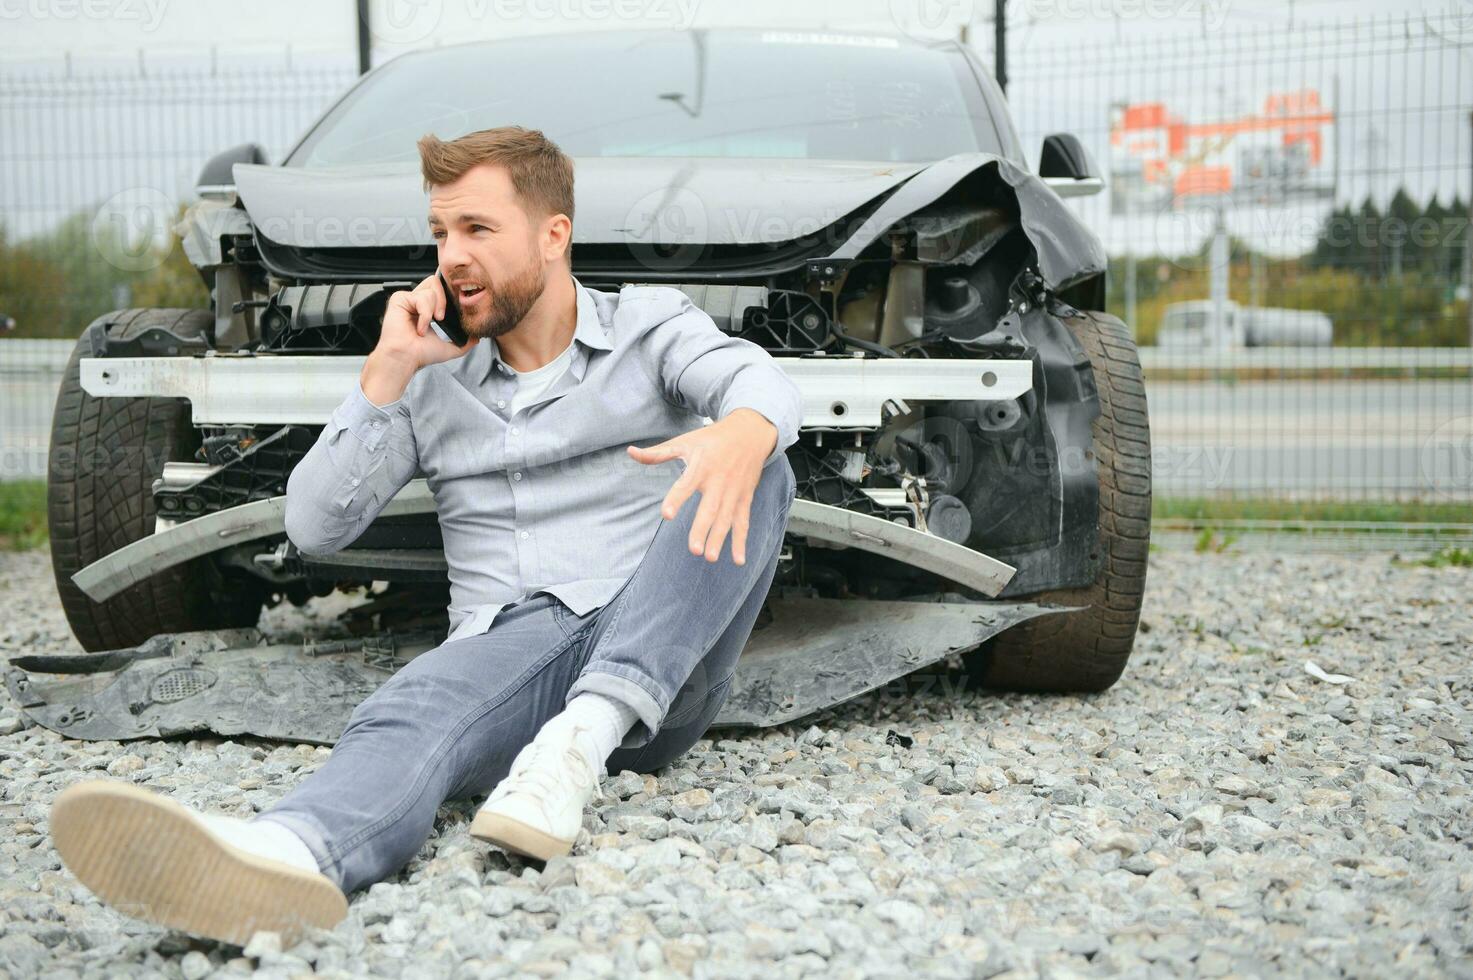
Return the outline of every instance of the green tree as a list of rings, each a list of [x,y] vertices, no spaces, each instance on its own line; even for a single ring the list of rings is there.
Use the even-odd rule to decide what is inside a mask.
[[[166,246],[153,245],[134,262],[119,263],[108,256],[133,255],[120,230],[106,222],[94,222],[95,211],[79,211],[68,217],[49,233],[14,243],[0,225],[0,312],[16,319],[15,337],[77,337],[94,318],[117,308],[131,306],[208,308],[210,296],[172,233]]]

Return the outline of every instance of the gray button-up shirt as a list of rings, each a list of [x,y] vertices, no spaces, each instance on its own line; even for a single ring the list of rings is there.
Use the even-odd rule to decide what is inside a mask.
[[[434,495],[451,584],[450,640],[486,631],[504,604],[548,591],[580,615],[607,602],[633,573],[660,523],[659,505],[686,465],[680,459],[645,465],[628,457],[626,445],[652,445],[748,406],[777,426],[776,446],[763,465],[769,465],[796,441],[802,413],[801,392],[760,345],[725,334],[681,290],[661,286],[626,286],[617,294],[587,289],[574,277],[577,313],[571,367],[547,390],[512,414],[509,408],[518,382],[493,339],[484,339],[465,356],[419,369],[398,401],[377,407],[357,386],[334,411],[318,440],[288,476],[286,535],[305,555],[332,553],[352,543],[407,481],[422,473]],[[729,537],[721,561],[729,560]]]

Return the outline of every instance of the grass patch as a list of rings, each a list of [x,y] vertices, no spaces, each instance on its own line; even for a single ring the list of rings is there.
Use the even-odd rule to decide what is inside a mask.
[[[46,515],[46,485],[43,480],[0,482],[0,550],[26,550],[42,546],[48,539]]]
[[[1262,498],[1233,499],[1203,498],[1156,498],[1152,502],[1152,519],[1314,521],[1341,522],[1432,523],[1473,523],[1473,505],[1451,502],[1417,503],[1342,501],[1285,500]]]
[[[1401,564],[1424,566],[1436,568],[1447,567],[1473,567],[1473,549],[1449,545],[1441,548],[1431,554],[1416,560],[1404,560],[1397,562]]]
[[[1169,367],[1165,357],[1143,371],[1146,382],[1170,382],[1215,383],[1227,385],[1256,382],[1352,380],[1461,380],[1469,377],[1468,367],[1391,367],[1297,368],[1292,365],[1291,353],[1283,366],[1265,367],[1202,368]]]
[[[1224,553],[1238,537],[1234,534],[1228,533],[1220,535],[1212,528],[1203,528],[1195,541],[1194,550],[1198,553]]]

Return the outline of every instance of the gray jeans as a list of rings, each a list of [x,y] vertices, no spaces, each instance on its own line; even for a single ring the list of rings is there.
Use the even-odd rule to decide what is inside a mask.
[[[356,707],[327,761],[257,819],[278,821],[302,837],[325,873],[347,894],[402,869],[428,839],[437,810],[443,801],[485,797],[505,777],[516,754],[577,694],[592,690],[628,703],[640,718],[606,763],[609,773],[654,771],[680,756],[705,733],[724,701],[741,654],[773,579],[795,490],[795,477],[785,455],[766,464],[751,503],[745,565],[732,562],[729,536],[717,563],[690,552],[687,541],[702,494],[692,493],[674,519],[662,521],[636,571],[609,602],[581,617],[548,593],[540,593],[504,607],[487,633],[446,643],[415,657]]]

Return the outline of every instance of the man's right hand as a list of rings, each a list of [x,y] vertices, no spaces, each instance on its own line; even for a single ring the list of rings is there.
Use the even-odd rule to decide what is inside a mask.
[[[401,396],[416,371],[425,366],[464,356],[479,342],[479,338],[470,336],[465,345],[457,346],[441,339],[430,327],[430,321],[443,319],[446,304],[453,301],[442,292],[437,275],[430,275],[411,291],[397,291],[389,297],[378,343],[366,361],[360,379],[365,395],[376,405],[389,404]]]

